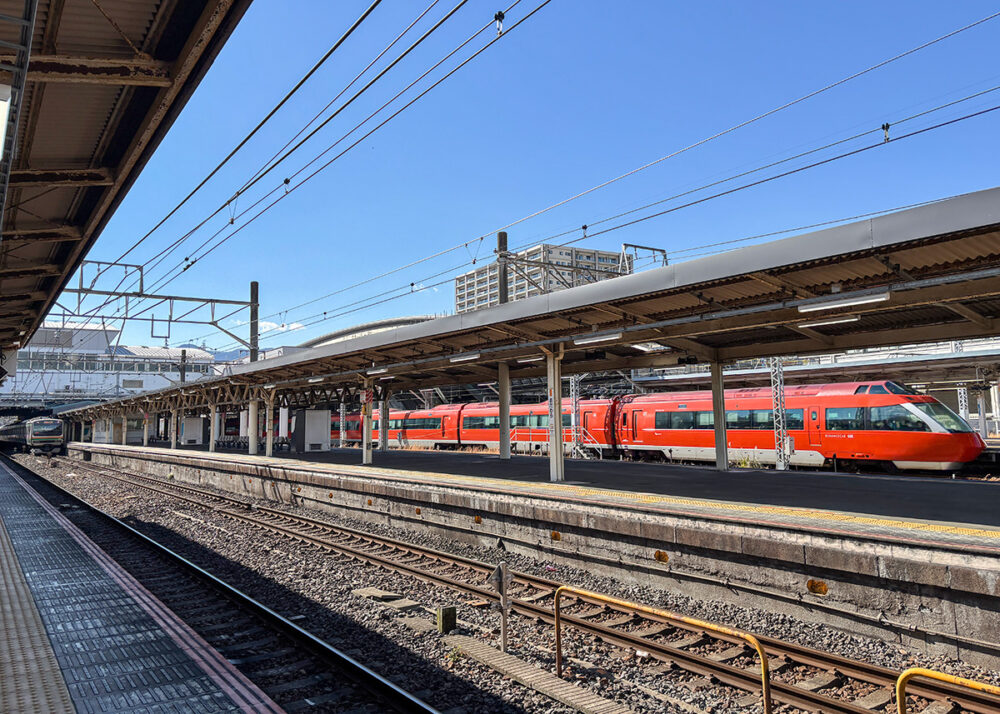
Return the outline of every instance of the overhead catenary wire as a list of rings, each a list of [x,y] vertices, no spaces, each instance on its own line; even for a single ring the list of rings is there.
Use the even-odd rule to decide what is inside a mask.
[[[199,260],[211,253],[244,229],[276,204],[283,200],[376,132],[445,81],[502,38],[506,37],[518,27],[551,2],[553,0],[544,0],[517,22],[504,31],[503,35],[492,39],[437,80],[396,111],[351,144],[338,154],[321,165],[299,182],[293,185],[245,223],[232,231],[228,235],[195,259]],[[165,286],[181,274],[177,273],[164,283]]]
[[[182,207],[242,149],[257,133],[302,87],[343,44],[380,4],[383,0],[374,0],[355,21],[313,66],[258,123],[221,162],[216,165],[192,190],[151,229],[124,252],[115,262],[119,262],[129,255],[145,241]]]
[[[723,178],[645,205],[589,222],[588,228],[605,223],[630,214],[725,183],[780,165],[874,134],[879,134],[883,129],[879,126],[827,144]],[[992,87],[911,115],[895,120],[893,126],[899,126],[917,119],[1000,90],[1000,84]],[[354,284],[358,285],[365,284],[451,251],[452,249],[448,249],[390,271]],[[276,312],[266,317],[272,317],[288,313],[306,305],[312,304],[332,295],[344,291],[354,286],[349,286],[340,290]],[[515,248],[513,252],[539,242],[549,242],[577,232],[579,227],[539,239]],[[471,262],[466,262],[444,272],[449,272],[468,266]],[[436,273],[419,281],[432,279],[444,273]],[[680,249],[669,254],[679,254],[691,249]],[[568,245],[583,239],[581,238],[560,245]],[[404,290],[408,286],[402,286],[392,290]],[[591,233],[586,238],[594,237],[599,234]],[[710,246],[699,246],[694,249],[700,249]],[[316,317],[312,315],[305,319]]]
[[[510,227],[567,203],[659,163],[671,157],[741,128],[840,85],[898,60],[997,17],[1000,11],[962,27],[844,78],[801,97],[709,137],[612,179],[553,205],[535,212],[504,227]],[[230,234],[218,244],[207,251],[206,255],[234,235]]]
[[[500,230],[505,230],[580,198],[688,151],[743,128],[867,74],[989,21],[1000,16],[1000,12],[997,12],[965,25],[873,65],[849,75],[763,113],[735,125],[634,169],[561,201],[539,210],[482,235],[478,241]],[[564,235],[574,231],[567,231]]]
[[[461,0],[444,17],[439,20],[347,100],[342,104],[329,116],[290,149],[286,151],[276,160],[269,160],[264,168],[258,170],[227,200],[218,207],[193,229],[182,236],[154,258],[170,252],[187,240],[210,220],[234,204],[241,196],[292,155],[341,113],[362,96],[394,67],[428,38],[469,1]],[[341,92],[338,97],[345,93],[357,80],[357,76]],[[273,193],[289,183],[289,177],[283,183],[268,193]],[[390,46],[394,45],[404,31]],[[383,56],[388,48],[378,55]],[[367,68],[358,75],[363,75]],[[416,24],[415,20],[410,27]]]
[[[149,237],[173,215],[211,179],[315,72],[340,46],[382,0],[376,0],[341,37],[316,65],[300,80],[254,129],[250,134],[245,137],[214,170],[152,229],[135,243],[114,262],[120,261]],[[231,202],[227,201],[185,234],[148,260],[144,265],[154,268],[160,264],[166,255],[225,209]],[[434,1],[401,33],[360,73],[336,96],[342,96],[357,80],[361,76],[424,16],[439,0]],[[115,297],[109,298],[89,312],[96,312],[114,301]],[[394,61],[397,62],[430,34],[426,34]],[[444,19],[448,18],[468,0],[462,0]],[[265,194],[264,199],[281,189],[280,185]],[[117,291],[125,280],[121,280],[112,292]],[[352,101],[363,93],[364,89],[349,100]],[[440,26],[444,20],[438,22],[432,30]],[[262,199],[258,199],[251,208],[259,204]],[[375,80],[366,85],[365,89],[369,88]],[[82,325],[89,324],[89,318]],[[376,79],[384,75],[384,70]],[[244,210],[240,215],[244,215],[248,212]],[[223,231],[216,231],[216,236]]]
[[[464,241],[401,266],[344,287],[297,305],[266,315],[262,319],[274,317],[364,285],[457,250],[481,243],[489,234],[484,234],[476,238]],[[467,38],[450,52],[429,68],[332,144],[297,171],[293,177],[301,173],[375,116],[457,53],[484,31],[493,25],[493,19]],[[195,253],[216,237],[226,226],[196,248]],[[507,14],[522,1],[516,0],[503,11]],[[177,270],[178,265],[171,270]],[[268,195],[272,195],[276,188]]]
[[[361,25],[383,0],[373,0],[370,4],[354,22],[313,66],[230,152],[189,193],[146,233],[134,242],[113,262],[117,263],[123,260],[148,239],[174,215],[216,175],[299,90],[326,62]],[[112,302],[115,298],[109,298],[93,310],[98,311]],[[125,280],[121,280],[111,292],[117,291]],[[86,326],[91,321],[87,319],[81,325]]]
[[[887,141],[880,141],[748,183],[633,220],[560,244],[564,246],[622,229],[696,205],[824,165],[911,138],[1000,110],[1000,104],[906,133]],[[400,298],[408,294],[433,288],[451,282],[452,277],[439,282],[421,285],[406,292],[396,295],[390,294],[404,290],[405,286],[390,290],[375,296],[376,300],[360,307],[355,307],[351,304],[344,306],[353,308],[330,315],[328,311],[322,314],[322,319],[317,315],[301,318],[302,324],[309,326]],[[314,322],[304,322],[312,318]]]

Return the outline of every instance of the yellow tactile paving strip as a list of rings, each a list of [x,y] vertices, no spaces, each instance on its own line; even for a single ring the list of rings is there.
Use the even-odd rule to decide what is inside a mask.
[[[458,487],[497,493],[529,495],[598,505],[603,504],[639,508],[645,511],[746,522],[764,525],[802,528],[877,538],[882,535],[949,536],[955,539],[942,544],[961,544],[971,539],[995,541],[981,544],[991,549],[1000,546],[1000,530],[968,525],[901,519],[838,511],[732,502],[625,491],[551,482],[529,482],[490,477],[466,476],[435,472],[294,460],[283,458],[148,448],[150,452],[195,458],[291,468],[316,472]],[[101,448],[132,450],[136,448],[100,444]]]

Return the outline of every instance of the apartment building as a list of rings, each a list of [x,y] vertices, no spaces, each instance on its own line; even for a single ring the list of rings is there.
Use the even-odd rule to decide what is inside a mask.
[[[624,265],[620,253],[548,244],[540,244],[516,253],[510,260],[508,271],[508,297],[512,301],[631,273],[632,269],[631,256],[625,256]],[[455,280],[455,313],[467,312],[499,304],[499,268],[495,262],[458,276]]]

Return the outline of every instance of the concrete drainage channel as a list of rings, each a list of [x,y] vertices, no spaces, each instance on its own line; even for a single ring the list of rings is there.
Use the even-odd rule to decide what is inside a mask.
[[[778,612],[979,665],[996,668],[1000,661],[1000,563],[996,557],[918,544],[906,544],[659,513],[632,508],[559,501],[529,495],[480,490],[370,475],[333,474],[296,463],[278,466],[205,458],[197,454],[151,455],[88,445],[70,448],[73,458],[90,457],[93,465],[104,465],[207,485],[280,503],[296,504],[341,516],[445,536],[461,542],[503,547],[509,551],[582,568],[629,583]]]

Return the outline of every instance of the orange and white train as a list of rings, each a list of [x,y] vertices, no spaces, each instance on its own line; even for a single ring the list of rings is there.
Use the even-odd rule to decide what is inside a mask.
[[[791,441],[791,465],[812,468],[836,464],[840,466],[892,466],[900,470],[952,471],[977,458],[987,445],[965,420],[934,398],[914,392],[889,380],[785,387],[787,431]],[[711,394],[708,390],[635,395],[580,401],[579,441],[587,448],[606,457],[616,456],[684,462],[715,462],[715,438]],[[466,446],[498,447],[500,430],[498,403],[447,404],[427,410],[390,411],[388,440],[393,447],[454,448]],[[725,391],[727,439],[732,461],[773,465],[775,456],[771,391],[767,387]],[[548,442],[548,406],[544,403],[511,405],[509,429],[513,447],[519,451],[543,450]],[[349,442],[361,441],[361,415],[348,415],[345,432]],[[562,416],[565,442],[573,440],[571,402],[563,399]],[[339,436],[339,419],[335,412],[331,422],[334,444]],[[373,420],[373,439],[378,439],[378,415]]]

